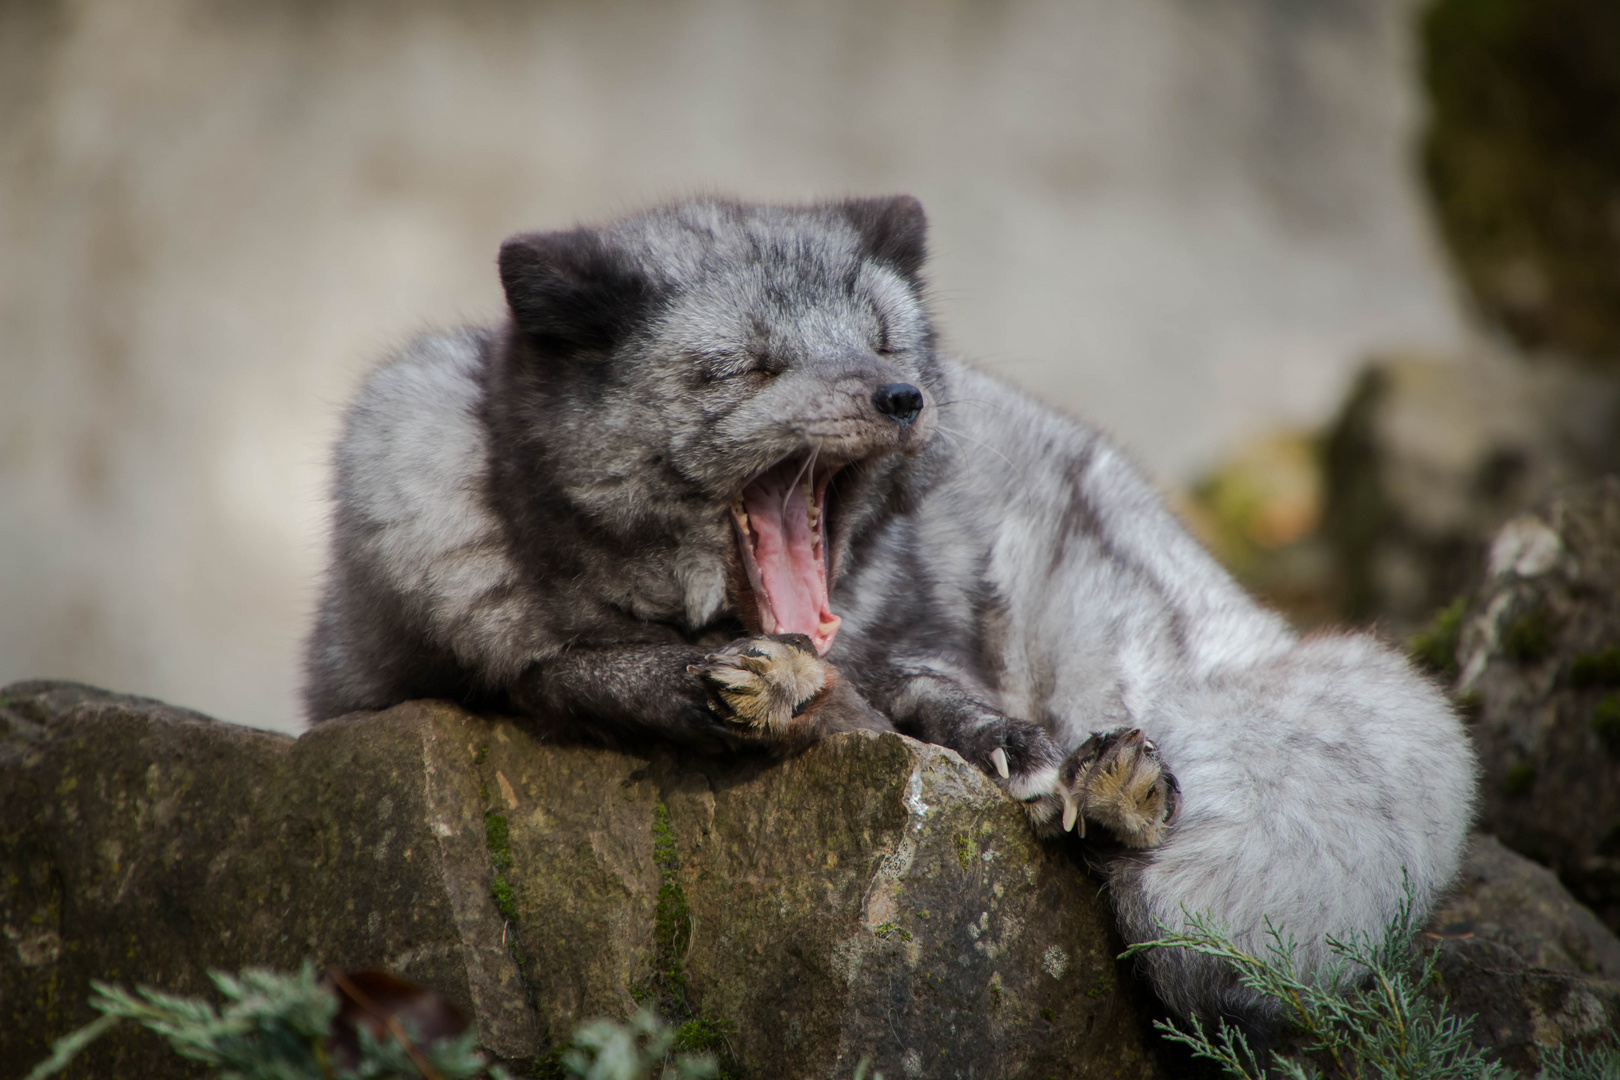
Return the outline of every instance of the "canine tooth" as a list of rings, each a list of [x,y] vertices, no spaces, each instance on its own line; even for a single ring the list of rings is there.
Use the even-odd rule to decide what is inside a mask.
[[[990,755],[993,763],[994,763],[1001,778],[1006,779],[1010,777],[1010,771],[1007,756],[1003,748],[997,746]]]
[[[1078,818],[1078,805],[1068,793],[1064,793],[1063,798],[1064,808],[1062,822],[1063,831],[1068,832],[1074,827]],[[1084,837],[1084,830],[1082,825],[1080,835]]]

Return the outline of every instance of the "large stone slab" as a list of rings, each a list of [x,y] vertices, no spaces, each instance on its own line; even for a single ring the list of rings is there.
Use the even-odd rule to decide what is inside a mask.
[[[0,925],[0,1077],[22,1076],[54,1037],[91,1018],[83,1003],[92,977],[202,993],[207,969],[259,964],[383,965],[438,988],[472,1013],[486,1046],[522,1066],[538,1063],[580,1018],[627,1015],[643,1000],[693,1022],[747,1077],[847,1077],[864,1056],[891,1077],[1151,1076],[1137,994],[1123,984],[1105,903],[1070,851],[1037,843],[1017,807],[952,752],[891,735],[842,735],[789,762],[723,761],[539,744],[514,722],[476,718],[444,704],[417,703],[325,724],[296,740],[216,722],[162,705],[56,682],[0,690]],[[88,1054],[73,1075],[194,1076],[147,1035],[126,1031]]]

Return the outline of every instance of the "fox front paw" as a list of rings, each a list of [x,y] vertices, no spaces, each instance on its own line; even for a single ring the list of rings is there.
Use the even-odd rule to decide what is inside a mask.
[[[702,678],[710,690],[710,709],[743,733],[766,739],[782,735],[828,684],[828,670],[809,638],[798,633],[745,638],[687,668]]]
[[[1157,746],[1137,728],[1123,728],[1104,733],[1094,733],[1060,766],[1057,793],[1062,803],[1062,827],[1065,832],[1078,825],[1079,836],[1085,837],[1087,821],[1104,827],[1125,846],[1142,849],[1162,843],[1180,812],[1181,794],[1177,779],[1162,762]]]

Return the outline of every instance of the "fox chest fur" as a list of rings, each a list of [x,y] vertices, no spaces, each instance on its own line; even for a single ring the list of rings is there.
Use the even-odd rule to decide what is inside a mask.
[[[1297,638],[1281,619],[1254,604],[1182,529],[1126,457],[1092,430],[940,355],[923,299],[924,219],[916,201],[900,197],[784,209],[703,200],[666,207],[601,228],[516,237],[502,248],[499,271],[511,314],[503,327],[423,337],[371,375],[351,410],[337,451],[332,565],[308,654],[307,704],[312,721],[426,695],[521,712],[543,729],[611,740],[657,737],[713,753],[792,751],[838,730],[888,728],[952,747],[998,782],[1044,833],[1098,829],[1132,853],[1109,864],[1111,892],[1127,939],[1139,940],[1207,911],[1252,945],[1270,916],[1304,942],[1307,963],[1324,959],[1323,935],[1378,930],[1400,902],[1403,876],[1426,905],[1455,872],[1472,802],[1473,766],[1465,738],[1439,693],[1369,637]],[[1156,950],[1145,960],[1160,996],[1181,1013],[1241,1012],[1255,1004],[1229,974],[1198,957]]]

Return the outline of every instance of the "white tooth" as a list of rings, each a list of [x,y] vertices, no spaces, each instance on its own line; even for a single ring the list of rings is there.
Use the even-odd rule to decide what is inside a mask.
[[[1074,826],[1078,817],[1078,805],[1066,792],[1063,796],[1064,806],[1062,824],[1064,833],[1070,831]],[[1080,835],[1084,837],[1084,828],[1082,824]]]
[[[991,758],[996,767],[1001,778],[1006,779],[1010,777],[1010,771],[1007,756],[1003,748],[997,747],[992,751]]]

